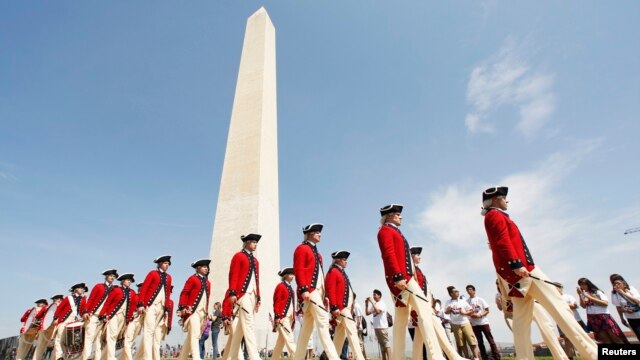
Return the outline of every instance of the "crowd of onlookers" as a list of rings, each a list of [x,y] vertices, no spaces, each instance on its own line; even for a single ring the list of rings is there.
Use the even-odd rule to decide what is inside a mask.
[[[610,291],[602,290],[587,278],[580,278],[577,283],[576,292],[577,297],[565,292],[561,284],[553,283],[573,313],[575,319],[599,344],[614,344],[630,343],[609,310],[610,302],[615,308],[621,323],[635,334],[636,339],[640,339],[640,294],[637,289],[629,285],[620,274],[611,274],[610,279],[612,287]],[[486,300],[476,295],[476,288],[472,285],[467,285],[463,294],[453,286],[446,287],[450,298],[443,302],[438,299],[432,299],[433,314],[439,318],[451,343],[456,347],[460,355],[466,358],[500,359],[500,352],[492,335],[488,317],[490,305]],[[365,299],[366,315],[373,314],[373,326],[383,360],[391,359],[391,350],[388,331],[388,314],[393,313],[381,298],[381,292],[374,289],[373,298]],[[498,289],[495,300],[496,307],[503,312],[507,326],[511,329],[513,306],[509,297],[501,293]],[[573,346],[558,328],[562,347],[569,359],[576,355]],[[415,330],[416,318],[409,322],[409,333],[413,340]],[[578,311],[578,306],[586,310],[586,324],[582,319]],[[488,350],[485,345],[485,340],[490,345]],[[426,359],[426,352],[423,348],[424,359]]]

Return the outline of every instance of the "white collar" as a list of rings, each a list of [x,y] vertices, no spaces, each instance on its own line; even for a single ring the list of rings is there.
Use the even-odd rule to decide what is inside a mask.
[[[387,222],[386,224],[385,222],[385,225],[391,226],[397,229],[398,228],[399,228],[398,226],[392,223]]]

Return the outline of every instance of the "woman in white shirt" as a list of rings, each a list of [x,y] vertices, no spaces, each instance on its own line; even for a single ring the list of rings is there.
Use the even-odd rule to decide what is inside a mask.
[[[608,300],[605,294],[587,278],[579,278],[577,292],[580,299],[580,307],[586,308],[587,318],[587,325],[594,333],[597,341],[604,344],[621,343],[629,343],[620,328],[611,316],[608,310]]]
[[[637,289],[628,285],[628,284],[620,274],[613,274],[609,277],[613,287],[612,294],[612,302],[616,307],[623,325],[630,328],[635,334],[638,339],[640,339],[640,294]]]

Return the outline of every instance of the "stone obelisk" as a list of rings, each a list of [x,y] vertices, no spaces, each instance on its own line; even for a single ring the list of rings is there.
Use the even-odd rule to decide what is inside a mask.
[[[277,273],[280,268],[278,166],[277,137],[276,76],[275,29],[265,9],[261,8],[249,17],[247,22],[231,118],[213,231],[210,255],[212,260],[209,278],[212,284],[211,305],[216,301],[221,302],[228,287],[229,264],[232,257],[243,246],[239,236],[249,233],[258,233],[262,235],[255,254],[260,264],[260,285],[262,301],[260,310],[256,315],[256,339],[259,349],[276,341],[267,315],[273,311],[272,300],[274,287],[279,280]]]

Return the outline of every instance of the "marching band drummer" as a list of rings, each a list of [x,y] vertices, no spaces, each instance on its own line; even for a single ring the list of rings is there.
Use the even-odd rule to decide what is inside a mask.
[[[72,294],[64,298],[57,307],[54,316],[54,325],[55,327],[53,335],[54,343],[54,347],[51,359],[54,360],[59,360],[63,359],[63,353],[61,344],[62,338],[65,333],[64,330],[67,324],[75,321],[80,314],[80,310],[86,305],[86,299],[83,295],[88,290],[85,283],[79,283],[72,286],[70,290],[69,290]]]
[[[19,343],[16,352],[16,360],[23,360],[29,351],[37,335],[39,324],[34,320],[40,312],[44,310],[46,314],[46,308],[49,302],[45,299],[39,299],[35,302],[36,306],[29,309],[24,313],[20,320],[23,324],[20,330]],[[33,320],[28,324],[29,319]]]
[[[118,276],[116,268],[103,271],[102,275],[105,276],[105,281],[94,286],[85,305],[82,309],[81,314],[85,322],[85,329],[84,346],[81,360],[88,360],[93,346],[95,350],[93,359],[101,359],[102,351],[101,337],[103,329],[103,325],[99,318],[99,314],[103,307],[107,297],[113,289],[113,283]]]
[[[42,358],[42,356],[46,349],[48,344],[51,339],[52,332],[47,332],[48,328],[44,327],[49,325],[44,323],[46,315],[50,312],[54,312],[61,302],[63,298],[63,295],[55,295],[51,297],[52,303],[47,306],[35,316],[36,320],[40,325],[40,330],[38,331],[36,348],[32,356],[32,360],[38,360]]]
[[[106,333],[106,360],[115,360],[116,344],[119,335],[128,322],[128,319],[132,318],[138,300],[136,292],[130,288],[131,283],[134,282],[134,274],[130,273],[126,273],[117,278],[120,282],[120,286],[114,286],[112,291],[110,292],[100,313],[99,318],[105,323],[104,330]]]
[[[190,265],[195,269],[196,273],[188,278],[180,295],[179,302],[178,311],[183,320],[183,330],[187,333],[184,345],[179,356],[179,360],[186,360],[191,352],[193,360],[200,360],[199,345],[199,341],[204,325],[207,320],[207,313],[210,290],[210,283],[207,277],[211,260],[207,259],[200,259]]]

